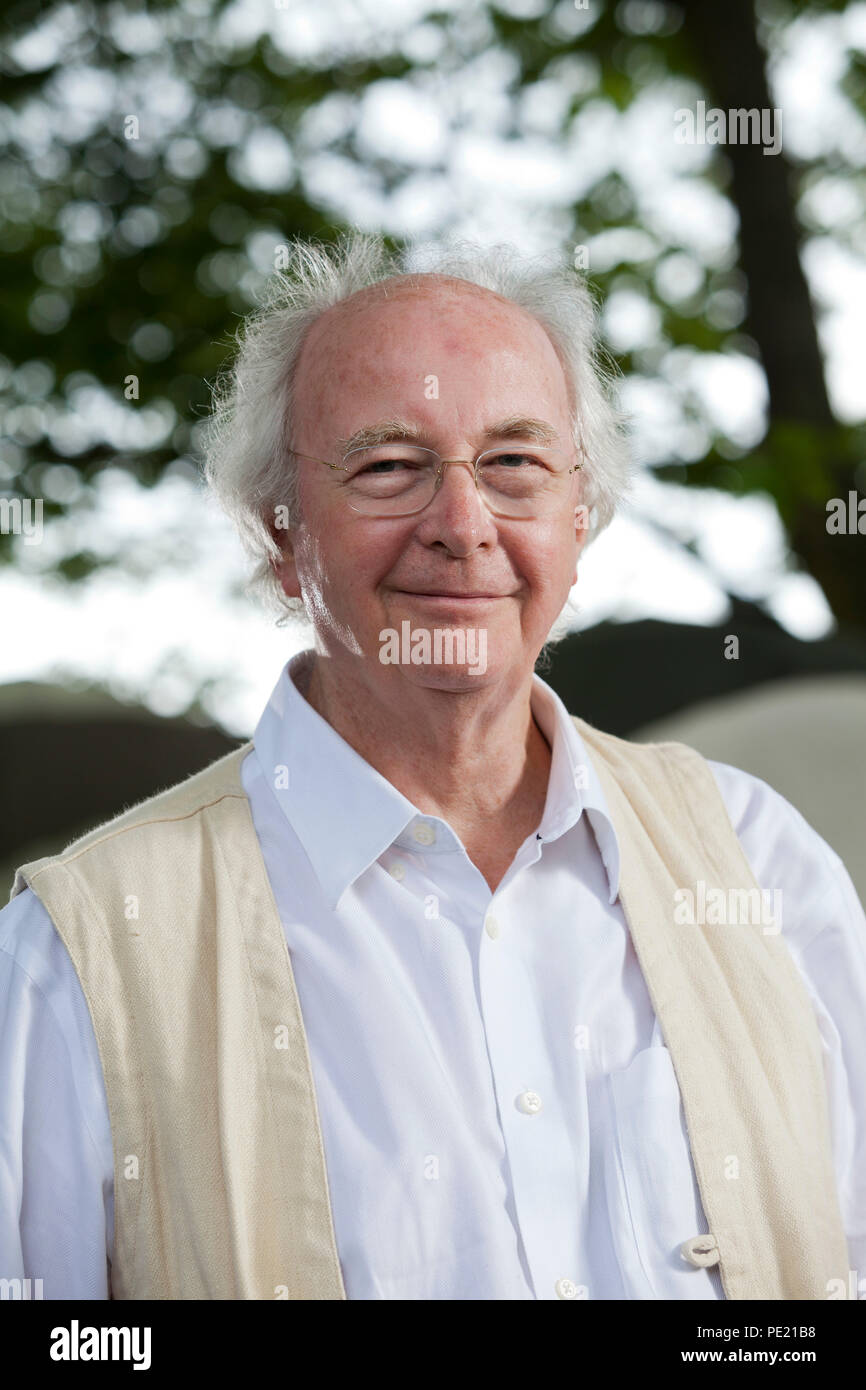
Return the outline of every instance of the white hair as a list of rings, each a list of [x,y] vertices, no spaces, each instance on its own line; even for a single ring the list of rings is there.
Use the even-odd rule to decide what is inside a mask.
[[[203,476],[234,525],[254,567],[246,588],[281,614],[280,626],[291,617],[306,618],[303,600],[285,596],[274,568],[282,554],[271,530],[276,507],[285,507],[289,528],[298,522],[297,460],[287,452],[292,441],[295,371],[307,333],[322,312],[360,291],[396,277],[421,278],[429,274],[452,277],[497,294],[532,314],[546,331],[562,363],[570,396],[574,442],[583,457],[583,503],[588,509],[587,545],[606,527],[630,484],[631,466],[624,423],[612,394],[617,370],[599,342],[597,305],[583,278],[567,264],[523,257],[510,245],[482,246],[463,240],[439,247],[421,257],[392,251],[382,237],[349,230],[332,245],[295,240],[287,246],[287,269],[274,273],[263,304],[246,319],[237,336],[238,351],[233,363],[220,374],[213,391],[213,409],[205,434]],[[560,619],[548,640],[558,640],[565,630]]]

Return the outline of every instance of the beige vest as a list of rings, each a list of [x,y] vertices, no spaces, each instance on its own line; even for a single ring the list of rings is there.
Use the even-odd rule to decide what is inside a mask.
[[[11,894],[30,885],[51,916],[76,968],[92,1017],[106,1084],[115,1160],[115,1244],[110,1286],[115,1299],[344,1299],[313,1080],[291,961],[239,773],[249,742],[198,774],[127,811],[54,855],[20,867]],[[575,719],[605,791],[621,849],[620,899],[677,1078],[709,1233],[691,1246],[692,1263],[718,1263],[727,1299],[826,1299],[830,1279],[848,1287],[848,1257],[833,1169],[820,1038],[805,986],[782,938],[759,925],[685,925],[675,919],[675,891],[703,882],[711,888],[758,890],[706,761],[683,744],[631,744]]]

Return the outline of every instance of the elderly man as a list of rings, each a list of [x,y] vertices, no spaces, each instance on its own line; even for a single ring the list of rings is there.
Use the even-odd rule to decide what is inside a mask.
[[[586,289],[570,274],[475,250],[442,256],[435,269],[405,274],[374,239],[353,237],[331,250],[297,244],[271,300],[249,326],[215,413],[206,474],[256,561],[254,582],[313,623],[314,643],[284,667],[250,744],[19,873],[0,922],[3,974],[0,1275],[43,1278],[45,1297],[375,1299],[779,1299],[848,1297],[866,1254],[863,1006],[866,1001],[866,927],[843,864],[788,803],[761,781],[677,744],[637,746],[575,719],[533,670],[575,583],[581,550],[609,519],[628,478],[621,435],[595,355],[594,318]]]

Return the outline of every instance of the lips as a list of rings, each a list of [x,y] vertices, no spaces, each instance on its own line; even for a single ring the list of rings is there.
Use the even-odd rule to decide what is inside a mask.
[[[477,591],[452,591],[430,590],[399,590],[398,592],[406,593],[413,596],[460,599],[488,599],[506,597],[506,594]]]

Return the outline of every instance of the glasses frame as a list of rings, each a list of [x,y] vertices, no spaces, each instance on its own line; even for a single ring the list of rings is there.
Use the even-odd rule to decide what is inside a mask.
[[[420,505],[405,512],[391,512],[379,513],[360,510],[349,501],[347,505],[359,515],[383,518],[401,517],[418,514],[431,504],[442,484],[446,467],[450,464],[460,464],[472,468],[476,490],[483,503],[492,514],[510,520],[533,520],[532,516],[522,516],[500,511],[491,506],[479,486],[478,467],[481,461],[490,454],[503,453],[503,445],[479,453],[474,460],[457,458],[443,458],[430,448],[425,450],[439,459],[432,496]],[[318,462],[333,470],[350,472],[345,463],[339,464],[289,448],[285,451],[292,456]],[[558,470],[558,475],[565,478],[584,468],[581,462],[565,470]],[[344,458],[349,458],[353,453],[366,451],[363,445],[349,452]],[[426,447],[407,443],[407,447],[419,449]],[[530,450],[531,445],[523,446]],[[538,446],[546,449],[550,446]],[[396,444],[400,441],[389,441]]]

